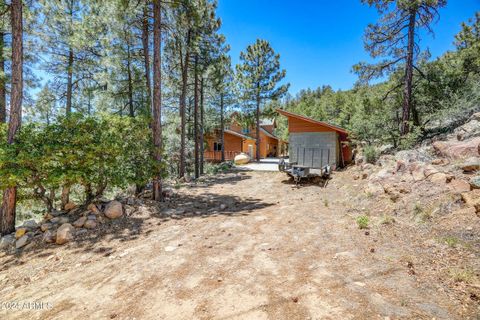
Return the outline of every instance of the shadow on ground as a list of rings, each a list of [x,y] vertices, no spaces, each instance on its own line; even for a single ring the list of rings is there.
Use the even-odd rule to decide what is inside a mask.
[[[275,205],[271,203],[267,203],[255,198],[241,198],[234,195],[221,195],[205,191],[198,195],[187,194],[180,192],[176,193],[161,204],[151,200],[145,199],[130,207],[129,211],[121,218],[114,220],[107,219],[104,223],[98,224],[96,228],[91,230],[83,229],[76,229],[74,239],[62,248],[72,254],[87,252],[92,252],[100,256],[107,257],[115,252],[115,241],[123,242],[135,240],[141,237],[148,237],[150,233],[154,231],[152,227],[174,220],[181,220],[195,218],[205,218],[219,216],[248,216],[251,211]],[[13,266],[25,263],[29,259],[36,257],[48,257],[55,254],[59,246],[55,244],[47,244],[42,241],[43,234],[39,233],[32,241],[36,245],[26,250],[20,249],[9,255],[0,267],[0,272]],[[217,184],[235,184],[244,179],[251,179],[249,175],[238,174],[222,176],[210,181]],[[207,187],[200,184],[188,186],[193,189]],[[70,215],[70,222],[75,221],[80,215]]]

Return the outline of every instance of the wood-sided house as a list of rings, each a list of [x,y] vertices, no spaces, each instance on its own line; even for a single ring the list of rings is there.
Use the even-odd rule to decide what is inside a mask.
[[[247,128],[243,128],[237,121],[233,120],[231,124],[224,129],[224,144],[225,160],[233,160],[235,156],[241,153],[247,153],[254,160],[256,153],[256,131],[254,126]],[[287,149],[287,142],[275,136],[274,131],[276,124],[274,120],[262,120],[260,127],[260,158],[275,157],[286,155]],[[204,139],[206,143],[204,155],[204,159],[208,161],[221,161],[221,156],[222,142],[220,129],[215,129],[213,132],[206,134]]]
[[[318,121],[304,116],[283,110],[278,109],[277,112],[282,115],[287,117],[288,121],[289,143],[289,161],[312,168],[321,168],[327,164],[335,168],[340,166],[344,166],[352,161],[352,152],[348,138],[348,132],[342,128],[322,121]]]

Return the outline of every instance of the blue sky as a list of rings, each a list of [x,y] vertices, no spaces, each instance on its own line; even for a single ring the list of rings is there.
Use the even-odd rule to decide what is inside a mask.
[[[350,89],[356,80],[356,75],[351,73],[351,66],[360,61],[368,61],[369,57],[363,47],[363,34],[367,25],[376,21],[378,16],[375,9],[361,4],[361,0],[330,1],[326,0],[219,0],[218,14],[222,20],[221,32],[225,34],[230,45],[233,65],[239,62],[239,53],[258,38],[262,38],[268,40],[276,52],[280,53],[282,68],[287,70],[286,80],[291,84],[290,93],[295,94],[301,89],[314,88],[323,85],[330,85],[335,89]],[[422,35],[421,48],[429,48],[434,58],[453,48],[454,35],[459,31],[461,22],[473,17],[475,12],[480,10],[480,0],[449,0],[447,6],[440,10],[440,21],[433,26],[436,36]]]

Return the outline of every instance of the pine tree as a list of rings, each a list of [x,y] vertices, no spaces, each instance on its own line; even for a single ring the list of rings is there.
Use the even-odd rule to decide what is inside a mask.
[[[23,86],[23,7],[22,0],[12,0],[10,8],[11,13],[12,43],[12,81],[10,101],[10,115],[7,138],[7,143],[11,144],[15,143],[15,138],[21,126],[22,112]],[[17,200],[17,186],[13,186],[6,188],[3,194],[2,205],[0,209],[0,234],[4,235],[15,231],[16,202]]]
[[[156,163],[156,172],[154,173],[153,188],[153,200],[162,201],[161,173],[162,151],[162,137],[161,114],[162,83],[161,74],[161,53],[162,35],[161,31],[162,19],[162,12],[160,0],[154,0],[153,3],[154,23],[153,28],[153,38],[154,42],[153,53],[154,58],[153,69],[153,98],[152,129],[154,149],[154,159]]]
[[[220,119],[221,151],[221,162],[225,161],[224,139],[225,121],[225,116],[228,106],[232,105],[234,101],[234,97],[232,93],[234,88],[234,80],[230,57],[224,54],[218,58],[216,62],[213,66],[210,75],[215,96],[214,102],[219,108]]]
[[[280,56],[274,52],[268,41],[258,39],[255,43],[247,47],[246,52],[241,52],[240,56],[241,64],[236,65],[239,88],[240,86],[241,97],[246,104],[247,108],[254,108],[256,127],[256,160],[260,161],[260,109],[261,105],[269,100],[277,99],[287,92],[289,85],[287,84],[277,86],[280,81],[286,76],[286,70],[280,70]]]
[[[409,131],[409,123],[412,110],[412,96],[415,62],[420,52],[418,37],[418,31],[423,28],[432,33],[431,23],[438,18],[438,9],[446,5],[446,0],[398,0],[394,2],[390,0],[362,0],[362,2],[375,7],[381,16],[378,23],[369,25],[365,35],[365,48],[373,58],[386,57],[386,59],[377,64],[360,63],[353,67],[359,74],[362,79],[367,81],[394,72],[400,64],[404,65],[403,94],[403,101],[401,127],[401,134],[406,135]]]

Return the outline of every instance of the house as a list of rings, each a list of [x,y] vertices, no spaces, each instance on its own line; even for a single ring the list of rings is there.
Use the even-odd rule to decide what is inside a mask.
[[[256,156],[256,134],[255,125],[248,128],[242,127],[237,121],[233,120],[230,125],[224,129],[224,142],[225,160],[233,160],[235,156],[241,153],[248,153],[252,159]],[[287,142],[275,136],[274,131],[276,124],[274,120],[263,120],[260,125],[259,135],[260,135],[260,158],[277,157],[286,155],[287,149]],[[215,129],[213,132],[205,135],[206,147],[205,145],[204,159],[208,161],[221,161],[221,156],[222,142],[220,129]]]
[[[290,163],[294,162],[313,168],[321,168],[328,164],[334,169],[346,165],[352,161],[352,152],[348,138],[348,132],[344,129],[339,127],[322,121],[318,121],[304,116],[283,110],[278,109],[277,112],[288,118],[289,146]]]

